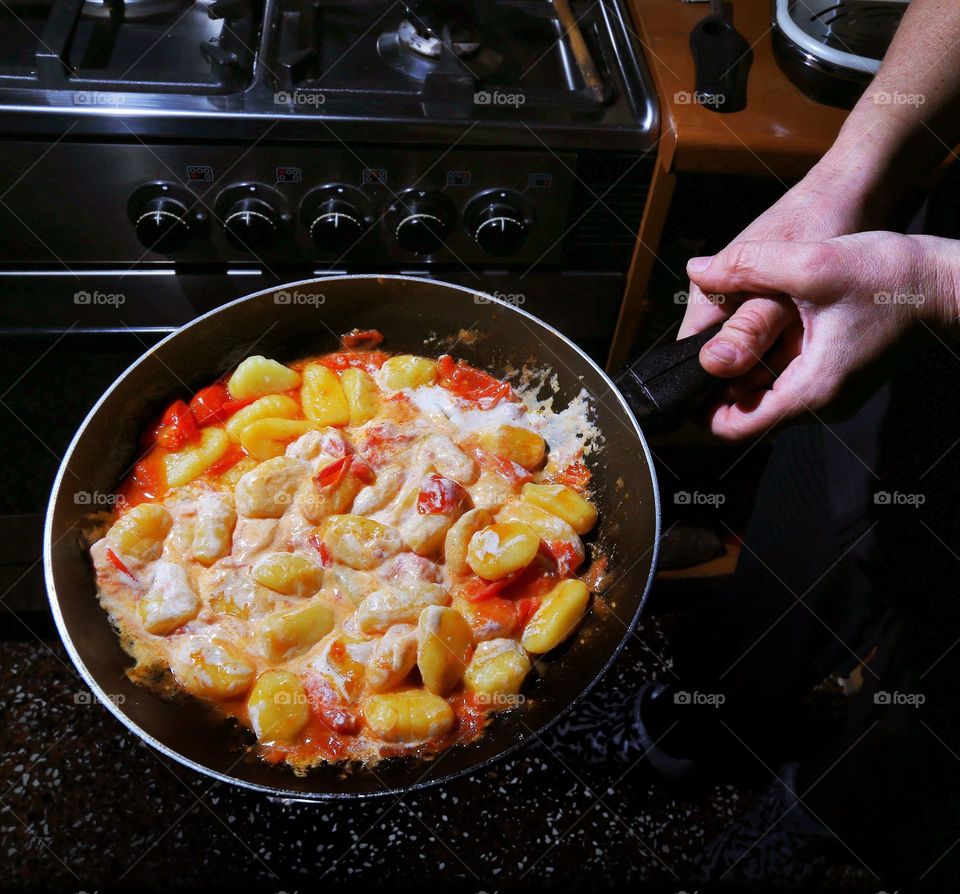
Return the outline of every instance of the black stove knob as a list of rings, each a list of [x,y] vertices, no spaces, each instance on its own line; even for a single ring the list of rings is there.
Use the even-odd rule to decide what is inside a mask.
[[[396,241],[405,250],[417,255],[428,255],[436,253],[443,245],[452,228],[456,215],[452,203],[443,194],[414,190],[401,195],[390,211],[390,216]]]
[[[474,239],[486,253],[496,256],[507,256],[515,253],[522,247],[533,220],[520,196],[506,191],[495,190],[476,197],[468,206],[466,213],[466,225]]]
[[[312,220],[308,221],[308,229],[312,242],[319,251],[325,254],[341,254],[353,247],[363,234],[365,229],[363,213],[351,203],[337,198],[331,198],[319,203],[311,213]]]
[[[250,195],[239,198],[228,205],[223,212],[222,219],[225,232],[230,243],[236,248],[248,251],[269,245],[278,233],[281,221],[280,212],[268,201],[258,195]]]
[[[144,199],[131,213],[138,238],[145,247],[154,251],[165,254],[182,250],[189,242],[192,236],[194,218],[187,204],[179,198],[167,195],[155,195]]]

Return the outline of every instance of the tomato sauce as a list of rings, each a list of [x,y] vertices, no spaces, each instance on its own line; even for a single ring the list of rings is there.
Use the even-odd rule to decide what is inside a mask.
[[[592,474],[587,466],[581,460],[570,464],[553,477],[554,482],[560,484],[564,484],[582,493],[588,486],[592,478]]]
[[[340,351],[321,356],[310,362],[317,362],[337,372],[350,368],[358,368],[370,373],[377,371],[390,356],[387,352],[375,350],[369,351]],[[298,368],[303,369],[304,363]],[[297,368],[296,364],[293,368]]]
[[[121,514],[126,510],[144,502],[162,500],[167,494],[166,477],[163,462],[164,451],[160,448],[154,448],[142,459],[136,463],[132,472],[124,481],[118,491],[117,510]]]

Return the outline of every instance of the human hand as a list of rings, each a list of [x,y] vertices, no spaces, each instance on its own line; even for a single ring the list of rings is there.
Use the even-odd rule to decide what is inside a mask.
[[[873,180],[865,173],[859,172],[847,161],[842,163],[826,158],[777,202],[750,224],[733,242],[774,241],[799,241],[818,242],[870,228],[881,214],[873,198]],[[695,283],[691,282],[684,316],[677,337],[682,338],[695,334],[725,319],[728,315],[721,304],[711,300]]]
[[[700,352],[700,362],[709,373],[732,380],[725,396],[709,413],[709,426],[717,436],[734,439],[760,435],[781,421],[824,406],[836,396],[845,380],[884,352],[908,327],[924,319],[936,324],[955,323],[960,282],[960,243],[951,240],[876,231],[815,242],[738,241],[712,258],[695,258],[688,263],[687,272],[704,292],[717,296],[717,309],[729,317],[721,331]]]

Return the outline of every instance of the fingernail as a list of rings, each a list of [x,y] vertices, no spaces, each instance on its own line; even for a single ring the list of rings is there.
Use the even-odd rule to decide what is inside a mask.
[[[731,343],[719,341],[706,345],[706,353],[716,361],[725,365],[729,365],[735,362],[738,356],[738,351]]]
[[[702,257],[695,257],[688,260],[687,265],[688,272],[693,273],[701,273],[708,268],[712,260],[712,256],[706,256]]]

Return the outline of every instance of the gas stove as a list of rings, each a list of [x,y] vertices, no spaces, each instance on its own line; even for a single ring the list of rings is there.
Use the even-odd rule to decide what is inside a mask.
[[[574,2],[574,12],[603,91],[588,90],[568,37],[546,0],[6,0],[0,4],[0,417],[5,421],[0,451],[0,540],[28,563],[37,555],[36,526],[58,459],[83,415],[122,368],[159,338],[208,309],[246,293],[331,272],[405,273],[456,281],[521,305],[563,330],[601,361],[613,335],[650,179],[659,124],[656,98],[621,0]],[[0,592],[5,574],[20,575],[19,565],[0,561]]]
[[[435,0],[10,0],[0,6],[0,165],[15,178],[2,198],[11,236],[0,244],[0,263],[82,269],[84,265],[216,270],[245,263],[262,268],[420,265],[471,269],[479,265],[537,268],[564,265],[564,248],[583,234],[579,219],[615,205],[629,180],[611,197],[596,192],[611,186],[593,171],[615,156],[627,161],[623,173],[645,170],[639,162],[654,143],[657,124],[655,97],[620,5],[612,0],[578,6],[579,27],[603,83],[602,96],[587,88],[551,2]],[[614,243],[630,248],[638,218],[635,203],[627,218],[613,211]]]
[[[9,0],[0,6],[0,111],[30,113],[0,122],[0,127],[54,130],[62,121],[77,122],[72,134],[117,133],[116,116],[131,124],[138,135],[225,137],[258,136],[265,120],[274,126],[270,138],[331,139],[322,126],[342,125],[341,138],[384,140],[383,124],[390,124],[389,141],[423,141],[425,124],[433,137],[459,135],[464,121],[478,125],[470,142],[492,144],[509,131],[511,140],[534,146],[528,127],[553,146],[582,142],[584,130],[608,147],[646,149],[656,128],[656,109],[641,58],[619,2],[596,0],[577,9],[580,29],[605,82],[602,101],[586,89],[563,30],[549,0],[464,0],[393,2],[374,0]]]

